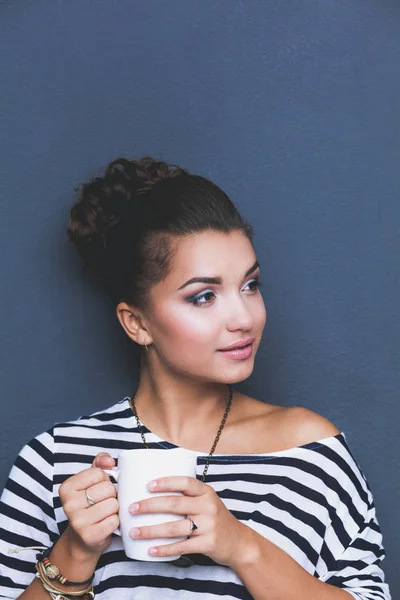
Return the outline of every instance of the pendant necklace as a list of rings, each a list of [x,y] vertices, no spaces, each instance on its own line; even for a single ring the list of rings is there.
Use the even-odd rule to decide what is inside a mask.
[[[228,383],[229,392],[229,396],[226,409],[222,420],[215,439],[205,465],[202,476],[202,481],[204,482],[212,456],[215,450],[228,415],[232,401],[233,390],[232,386]],[[146,448],[148,448],[144,435],[142,424],[140,422],[138,417],[134,400],[134,395],[129,399],[129,403],[137,422],[137,425],[140,431],[143,442]],[[181,557],[175,560],[169,561],[169,563],[179,567],[189,567],[193,565],[193,561],[186,555],[182,555]]]

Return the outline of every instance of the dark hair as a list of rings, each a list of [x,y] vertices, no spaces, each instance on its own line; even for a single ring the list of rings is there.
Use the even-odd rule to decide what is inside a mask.
[[[94,177],[77,189],[78,199],[72,207],[68,228],[69,238],[75,246],[91,278],[101,283],[115,304],[124,301],[143,310],[148,300],[148,293],[151,287],[165,278],[170,269],[177,238],[209,230],[226,232],[241,230],[253,241],[253,227],[243,219],[227,195],[216,185],[204,177],[191,174],[185,169],[145,156],[138,160],[116,159],[108,165],[103,177]]]

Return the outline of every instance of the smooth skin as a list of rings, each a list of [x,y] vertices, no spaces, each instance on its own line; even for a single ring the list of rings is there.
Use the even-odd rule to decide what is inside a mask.
[[[260,275],[260,266],[246,275],[257,260],[252,244],[240,230],[227,233],[208,231],[179,239],[175,244],[172,268],[164,280],[152,288],[145,312],[122,302],[117,306],[116,315],[126,334],[135,342],[149,347],[142,355],[139,385],[135,395],[135,404],[141,422],[158,436],[179,446],[208,454],[227,405],[227,385],[246,380],[254,370],[254,361],[266,322],[266,309],[257,281]],[[119,525],[117,500],[114,485],[102,469],[115,467],[115,461],[106,453],[99,453],[92,466],[69,478],[60,486],[59,495],[70,524],[49,557],[68,579],[79,581],[91,576],[101,555],[111,543],[112,533]],[[139,512],[166,512],[187,515],[197,523],[199,529],[187,540],[157,548],[159,555],[202,553],[238,571],[255,556],[256,544],[250,529],[236,519],[209,485],[191,477],[166,477],[158,480],[157,491],[180,491],[184,495],[156,497],[139,502]],[[317,413],[301,407],[285,407],[261,402],[234,389],[231,409],[216,450],[219,454],[276,452],[341,433],[337,427]],[[141,528],[137,534],[131,532],[132,537],[182,537],[190,534],[190,520],[183,520]],[[219,352],[222,348],[249,337],[254,337],[252,354],[248,359],[234,360]],[[20,598],[42,600],[49,596],[35,579]],[[193,277],[221,278],[216,282],[197,282],[181,287]],[[85,489],[96,503],[88,507]]]

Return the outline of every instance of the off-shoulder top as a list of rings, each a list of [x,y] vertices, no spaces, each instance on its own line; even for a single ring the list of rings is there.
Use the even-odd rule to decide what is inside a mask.
[[[206,479],[235,517],[281,548],[309,573],[322,581],[341,588],[358,600],[392,600],[381,565],[385,554],[372,493],[366,478],[348,446],[345,434],[341,433],[314,442],[276,452],[253,454],[213,454]],[[30,546],[51,546],[64,531],[68,523],[58,493],[59,486],[67,478],[90,466],[95,456],[102,451],[109,452],[116,460],[121,449],[143,448],[142,438],[129,405],[129,397],[125,397],[109,408],[75,420],[57,424],[51,429],[38,435],[22,448],[13,466],[0,499],[0,598],[17,598],[33,580],[37,551]],[[113,536],[112,543],[99,559],[94,578],[96,600],[195,600],[199,598],[232,600],[236,599],[251,600],[251,596],[236,573],[228,567],[217,563],[203,554],[192,554],[193,566],[184,569],[168,562],[135,561],[125,556],[120,536]],[[160,438],[143,426],[148,446],[167,450],[178,447]],[[208,455],[197,452],[197,478],[201,478]]]

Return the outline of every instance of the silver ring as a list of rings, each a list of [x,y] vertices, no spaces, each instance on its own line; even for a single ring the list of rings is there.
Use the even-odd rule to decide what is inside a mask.
[[[86,497],[87,499],[87,503],[89,506],[93,506],[95,503],[95,502],[88,494],[87,490],[85,490]]]
[[[191,523],[191,531],[189,535],[188,534],[188,538],[192,536],[194,532],[198,529],[198,527],[194,521],[192,519],[188,518],[188,519]]]

